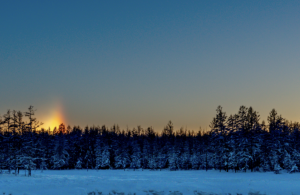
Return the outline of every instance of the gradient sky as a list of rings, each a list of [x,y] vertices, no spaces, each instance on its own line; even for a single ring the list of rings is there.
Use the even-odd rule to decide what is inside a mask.
[[[221,105],[228,115],[236,113],[241,105],[251,106],[260,113],[262,119],[266,120],[268,114],[273,107],[285,118],[295,121],[300,120],[300,62],[300,1],[222,1],[73,1],[0,1],[0,110],[2,115],[9,109],[25,111],[32,104],[37,110],[36,115],[40,121],[47,123],[59,115],[62,121],[71,125],[109,125],[118,124],[123,129],[139,126],[145,127],[152,126],[160,132],[170,119],[177,129],[181,127],[198,130],[200,126],[205,129],[215,115],[217,106]]]

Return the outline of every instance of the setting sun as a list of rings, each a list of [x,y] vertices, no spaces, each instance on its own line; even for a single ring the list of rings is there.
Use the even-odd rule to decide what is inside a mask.
[[[58,104],[52,111],[49,116],[45,119],[43,127],[46,129],[50,128],[51,132],[55,127],[58,128],[61,123],[65,123],[65,119],[63,114],[63,110],[61,104]]]

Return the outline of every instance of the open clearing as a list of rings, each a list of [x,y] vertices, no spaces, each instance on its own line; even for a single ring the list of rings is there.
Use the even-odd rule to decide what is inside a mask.
[[[195,195],[195,191],[200,192],[205,192],[208,194],[241,194],[245,195],[249,193],[258,191],[262,194],[272,195],[275,194],[300,194],[300,173],[290,174],[286,173],[278,174],[271,172],[266,173],[256,172],[253,173],[249,172],[245,173],[221,172],[213,170],[207,171],[172,171],[164,170],[160,171],[140,170],[97,170],[63,170],[47,170],[42,172],[37,170],[32,172],[32,177],[28,177],[24,176],[25,172],[21,170],[20,175],[16,176],[12,174],[0,174],[0,194],[25,195],[48,195],[61,194],[66,195],[70,194],[75,195],[86,195],[91,192],[102,192],[102,194],[117,194],[121,192],[128,194],[144,195],[156,194],[163,195],[174,194]]]

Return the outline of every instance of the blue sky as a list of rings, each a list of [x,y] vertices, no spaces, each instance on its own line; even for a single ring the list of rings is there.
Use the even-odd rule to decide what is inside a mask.
[[[176,128],[183,127],[196,130],[200,127],[207,128],[215,113],[217,106],[221,105],[228,115],[236,113],[240,105],[251,106],[261,114],[261,118],[265,120],[269,112],[274,108],[287,119],[298,121],[300,117],[299,93],[300,51],[300,1],[294,1],[105,1],[0,1],[0,77],[1,99],[0,110],[3,115],[7,109],[25,110],[29,105],[34,105],[37,110],[37,116],[42,121],[47,119],[49,110],[54,110],[58,101],[63,108],[66,123],[73,125],[109,125],[118,124],[123,128],[141,125],[145,128],[152,125],[159,132],[168,121],[172,120]]]

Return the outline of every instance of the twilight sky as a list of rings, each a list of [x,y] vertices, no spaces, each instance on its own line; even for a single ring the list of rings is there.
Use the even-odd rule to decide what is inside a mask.
[[[0,115],[4,114],[9,109],[25,111],[31,104],[37,109],[36,116],[49,127],[59,120],[71,125],[108,125],[118,124],[122,129],[135,127],[139,124],[143,127],[153,126],[159,132],[171,119],[177,129],[181,127],[198,130],[200,126],[205,129],[215,115],[217,106],[221,105],[227,114],[235,114],[241,105],[251,106],[259,113],[264,121],[273,107],[285,118],[295,121],[300,120],[300,75],[300,1],[240,1],[139,1],[13,1],[1,0],[0,8]]]

